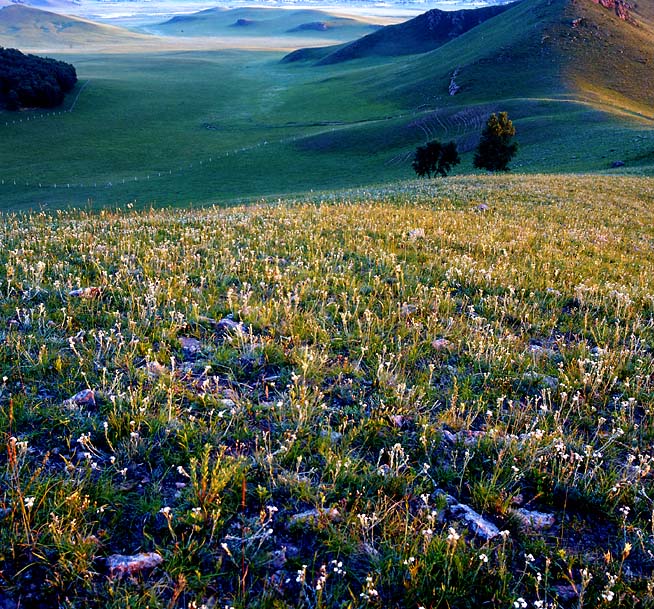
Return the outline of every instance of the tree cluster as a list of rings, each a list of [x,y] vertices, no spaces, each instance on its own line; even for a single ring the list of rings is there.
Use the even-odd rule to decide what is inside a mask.
[[[509,171],[508,164],[516,153],[518,145],[513,140],[515,133],[515,129],[506,112],[502,112],[498,115],[492,114],[488,119],[485,127],[481,135],[480,142],[475,153],[473,163],[476,168],[486,169],[490,171]],[[429,177],[438,175],[445,177],[454,165],[460,164],[460,160],[455,141],[444,145],[437,141],[432,141],[416,149],[412,165],[417,175],[421,177]]]
[[[61,104],[66,93],[72,89],[77,81],[75,66],[57,60],[30,55],[26,55],[16,49],[7,49],[0,47],[0,106],[4,107],[9,110],[17,110],[23,107],[39,107],[50,108]]]
[[[444,145],[437,141],[432,141],[423,146],[419,146],[416,151],[413,163],[413,167],[415,171],[420,177],[436,175],[446,176],[453,166],[459,164],[460,160],[455,142],[450,142]]]

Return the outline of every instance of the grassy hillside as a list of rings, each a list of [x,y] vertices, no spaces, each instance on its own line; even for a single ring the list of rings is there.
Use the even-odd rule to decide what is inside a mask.
[[[149,32],[169,36],[274,37],[300,35],[304,38],[312,36],[322,40],[329,39],[340,41],[352,40],[365,35],[380,26],[374,21],[344,17],[324,11],[306,9],[298,10],[251,7],[232,9],[214,8],[187,15],[177,16],[163,23],[145,28]]]
[[[443,11],[434,9],[400,24],[390,25],[348,44],[332,47],[301,49],[285,57],[284,61],[292,62],[319,59],[319,65],[327,65],[372,56],[397,56],[428,52],[443,45],[458,36],[506,10],[507,5],[498,5],[483,8],[453,11]]]
[[[75,17],[70,17],[43,10],[16,4],[0,8],[0,46],[34,49],[86,50],[90,46],[115,46],[127,43],[137,43],[147,39],[146,36],[115,27],[96,23]]]
[[[653,459],[654,339],[654,182],[650,179],[550,176],[474,177],[339,194],[323,199],[228,209],[78,212],[5,216],[0,228],[0,303],[4,324],[0,346],[0,566],[3,576],[0,601],[4,606],[133,607],[337,608],[390,607],[603,607],[651,608]],[[151,567],[123,576],[114,556],[150,552]]]
[[[654,25],[651,19],[652,9],[649,3],[638,3],[644,12],[632,11],[633,23],[626,23],[617,18],[613,12],[591,2],[575,2],[566,7],[565,18],[570,21],[561,26],[557,32],[560,42],[561,53],[568,57],[564,74],[571,87],[593,100],[654,119]],[[573,20],[579,22],[574,28],[569,25]]]

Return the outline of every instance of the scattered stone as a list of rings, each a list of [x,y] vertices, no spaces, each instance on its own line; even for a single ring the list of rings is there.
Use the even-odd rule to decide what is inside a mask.
[[[559,382],[556,377],[541,374],[534,371],[530,371],[523,374],[522,379],[523,381],[533,385],[537,385],[545,389],[555,390],[558,388]]]
[[[410,241],[415,241],[419,239],[424,239],[425,237],[425,230],[422,228],[416,228],[411,230],[410,230],[408,234],[408,237]]]
[[[467,524],[474,535],[488,541],[502,534],[497,526],[482,516],[472,508],[464,504],[459,503],[454,497],[438,489],[435,495],[444,497],[450,513],[453,517],[463,520]]]
[[[340,521],[341,517],[339,510],[336,508],[329,508],[327,509],[314,509],[293,515],[290,519],[290,524],[309,524],[316,525],[321,519],[336,522]]]
[[[97,287],[87,287],[75,289],[69,292],[69,296],[74,298],[89,299],[93,299],[101,295],[101,289]]]
[[[463,430],[453,433],[448,430],[444,429],[441,432],[442,437],[451,444],[455,444],[462,442],[466,445],[472,445],[485,436],[487,432],[483,431]]]
[[[241,331],[245,328],[242,322],[237,322],[227,316],[218,321],[216,325],[217,329],[224,332]]]
[[[477,205],[476,210],[479,212],[485,212],[489,210],[489,206],[486,204],[484,203]]]
[[[108,557],[105,560],[107,568],[111,577],[122,577],[135,574],[147,569],[151,569],[157,566],[163,562],[163,557],[154,551],[149,553],[141,553],[130,556],[115,554]]]
[[[94,390],[90,389],[86,389],[77,393],[71,397],[66,401],[69,405],[78,406],[93,407],[96,405],[95,394]]]
[[[450,83],[448,88],[448,92],[450,96],[454,96],[460,91],[461,87],[455,82],[455,78],[459,75],[460,69],[456,68],[453,73],[451,77]]]
[[[156,361],[150,361],[146,363],[145,368],[150,378],[155,379],[160,377],[164,375],[167,371],[166,367]]]
[[[343,434],[335,431],[323,430],[322,429],[321,434],[322,437],[328,437],[332,444],[336,444],[341,442]]]
[[[552,592],[554,593],[555,599],[560,600],[566,602],[571,602],[578,598],[578,593],[574,586],[567,584],[560,584],[558,585],[553,585],[551,588]]]
[[[519,520],[522,526],[526,529],[530,529],[534,531],[541,531],[554,525],[556,521],[554,514],[528,510],[524,508],[519,508],[509,512]]]
[[[391,415],[390,418],[391,421],[395,427],[400,428],[403,426],[406,421],[405,417],[401,415]]]
[[[400,312],[402,317],[408,317],[415,313],[417,310],[417,306],[413,304],[404,303],[401,307]]]
[[[432,347],[437,351],[445,351],[450,350],[453,346],[452,342],[445,338],[436,338],[431,342]]]
[[[625,162],[620,160],[616,160],[618,161],[613,161],[611,164],[611,168],[616,168],[623,167],[625,166]]]
[[[538,344],[530,344],[528,348],[529,353],[534,357],[534,359],[548,358],[550,359],[556,356],[556,351]]]
[[[574,19],[573,19],[571,24],[573,29],[575,29],[577,28],[584,23],[584,19],[582,18],[576,18]]]
[[[225,398],[220,400],[220,402],[223,407],[231,409],[236,407],[236,403],[231,399],[229,398]]]
[[[199,340],[195,338],[189,337],[178,337],[183,351],[187,355],[194,355],[201,351],[201,344]]]

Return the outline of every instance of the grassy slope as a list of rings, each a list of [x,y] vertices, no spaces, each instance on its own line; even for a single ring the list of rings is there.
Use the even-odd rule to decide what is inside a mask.
[[[612,12],[590,2],[577,2],[569,3],[564,15],[566,20],[555,32],[559,39],[561,52],[570,58],[566,64],[565,77],[576,91],[596,102],[654,119],[654,27],[645,9],[644,17],[638,12],[632,12],[636,24],[622,22]],[[572,28],[569,24],[574,18],[583,20],[577,28]],[[648,3],[639,3],[647,10]]]
[[[320,59],[319,65],[327,65],[366,57],[407,55],[427,52],[439,47],[472,28],[506,10],[507,6],[500,5],[474,9],[447,12],[434,9],[403,23],[388,26],[346,45],[316,49],[301,49],[285,57],[285,61],[291,61]]]
[[[62,606],[113,609],[206,606],[281,609],[445,606],[500,609],[538,601],[556,609],[583,606],[601,607],[611,594],[617,607],[651,608],[653,458],[654,316],[654,184],[651,179],[549,176],[473,177],[399,184],[393,188],[247,208],[6,216],[0,227],[0,308],[5,321],[0,351],[0,441],[0,563],[4,577],[0,600],[8,607]],[[107,577],[103,556],[157,550],[164,561],[155,571],[123,579]],[[439,488],[478,511],[507,533],[486,543],[445,509]],[[511,511],[517,503],[553,516],[555,523],[538,532],[522,527]],[[246,323],[247,332],[225,335],[209,321],[230,314]],[[96,406],[64,402],[85,387],[95,390]],[[70,288],[99,286],[98,298],[87,300],[67,296]],[[293,518],[319,507],[323,516]],[[319,588],[322,564],[327,574]]]
[[[188,15],[175,17],[169,21],[153,26],[147,26],[147,31],[168,36],[220,36],[225,37],[242,36],[267,37],[295,35],[300,34],[305,37],[313,35],[319,39],[350,40],[366,35],[377,25],[363,19],[345,18],[328,12],[316,10],[301,10],[262,8],[245,8],[229,9],[215,8]],[[295,29],[307,23],[325,23],[327,30]],[[249,25],[239,26],[235,25],[238,20],[246,20]]]
[[[99,24],[79,18],[65,16],[47,11],[20,5],[12,5],[0,9],[0,46],[21,48],[74,49],[82,50],[86,47],[99,45],[108,46],[116,46],[127,43],[137,43],[148,38],[144,36],[118,27]]]

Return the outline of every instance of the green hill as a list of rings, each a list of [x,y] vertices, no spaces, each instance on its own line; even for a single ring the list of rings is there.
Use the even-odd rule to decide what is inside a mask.
[[[104,46],[113,46],[126,43],[137,43],[149,37],[120,28],[96,23],[84,19],[66,16],[18,4],[14,4],[0,8],[0,46],[33,49],[87,50],[91,47]]]
[[[306,9],[300,10],[269,8],[247,8],[227,9],[219,7],[205,10],[188,15],[179,15],[163,23],[145,28],[148,32],[161,35],[176,36],[265,37],[275,37],[300,35],[305,39],[313,36],[321,40],[330,39],[337,41],[354,40],[382,26],[370,21],[341,16],[323,11]]]
[[[433,9],[403,23],[390,25],[348,44],[337,47],[326,47],[315,49],[301,49],[288,55],[284,60],[288,62],[319,59],[321,66],[372,56],[399,56],[427,52],[439,47],[487,20],[505,11],[511,5],[497,5],[477,9],[446,11]]]

